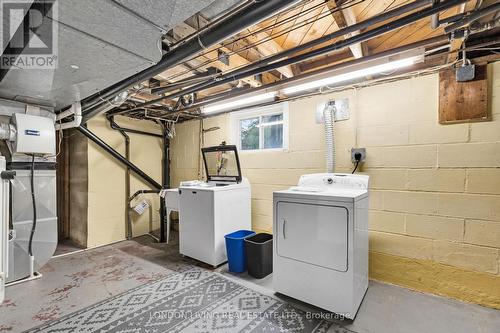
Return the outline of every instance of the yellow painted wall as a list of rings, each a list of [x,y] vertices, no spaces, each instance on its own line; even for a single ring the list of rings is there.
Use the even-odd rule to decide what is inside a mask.
[[[442,294],[500,308],[500,62],[489,65],[491,122],[448,125],[438,125],[438,76],[434,74],[355,90],[351,90],[293,101],[289,105],[289,150],[285,152],[241,152],[243,174],[252,183],[252,217],[254,229],[272,231],[272,192],[295,185],[302,174],[325,171],[325,151],[323,126],[315,123],[315,109],[317,103],[326,99],[349,98],[351,113],[350,120],[336,123],[337,172],[351,171],[350,147],[367,147],[367,160],[362,170],[371,176],[370,193],[370,225],[371,277],[421,290]],[[172,186],[177,186],[180,180],[196,179],[199,147],[199,121],[190,121],[177,125],[177,136],[172,143]],[[223,140],[230,142],[229,114],[205,119],[204,127],[220,126],[221,130],[205,134],[205,146],[218,144]],[[477,286],[480,280],[486,284],[482,290]]]
[[[88,224],[87,247],[94,247],[125,239],[125,167],[115,160],[94,143],[89,141],[88,146]],[[161,173],[162,143],[160,138],[146,136],[129,133],[131,144],[131,161],[158,182],[161,183]],[[132,211],[133,231],[134,236],[148,233],[150,222],[154,229],[159,228],[159,200],[157,194],[145,194],[132,203],[144,199],[149,203],[152,209],[152,214],[146,212],[141,216]],[[125,145],[124,140],[120,133],[110,129],[109,125],[104,116],[98,116],[88,122],[88,128],[125,157]],[[121,117],[115,119],[121,126],[160,133],[159,126],[149,121],[139,121]],[[151,189],[149,185],[132,174],[131,181],[131,194],[138,190],[145,189]]]

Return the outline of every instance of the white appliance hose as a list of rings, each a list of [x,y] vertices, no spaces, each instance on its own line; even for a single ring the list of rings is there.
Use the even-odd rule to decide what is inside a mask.
[[[328,173],[335,173],[335,143],[334,132],[335,110],[335,106],[333,101],[327,103],[323,111],[325,131],[326,147],[326,164]]]

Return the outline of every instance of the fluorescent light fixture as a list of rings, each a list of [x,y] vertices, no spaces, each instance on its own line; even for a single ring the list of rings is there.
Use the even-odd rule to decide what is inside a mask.
[[[258,102],[273,101],[278,93],[276,92],[267,92],[262,94],[254,95],[249,97],[236,99],[228,102],[210,105],[202,107],[202,113],[212,113],[236,108],[244,106],[249,106]]]
[[[353,71],[326,78],[292,86],[283,89],[283,94],[290,95],[300,92],[334,84],[359,78],[375,74],[407,67],[413,65],[422,58],[418,56],[393,61]]]

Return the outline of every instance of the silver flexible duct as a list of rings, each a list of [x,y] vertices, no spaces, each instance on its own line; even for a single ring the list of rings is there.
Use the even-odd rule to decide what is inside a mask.
[[[15,127],[11,124],[7,123],[0,123],[0,140],[2,140],[15,141],[16,137],[16,131]]]
[[[325,131],[326,147],[326,164],[328,173],[335,173],[335,147],[334,132],[335,110],[335,106],[334,101],[328,101],[323,111]]]

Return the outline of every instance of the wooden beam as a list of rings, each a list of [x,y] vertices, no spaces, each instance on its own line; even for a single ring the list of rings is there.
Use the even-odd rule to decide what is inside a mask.
[[[318,58],[314,60],[299,64],[301,72],[306,72],[321,68],[327,66],[332,65],[336,63],[351,59],[352,55],[350,51],[346,50],[342,52],[322,57]]]
[[[253,34],[245,38],[246,42],[249,44],[257,44],[254,48],[262,55],[266,57],[283,51],[283,49],[274,39],[270,38],[269,34],[265,32],[258,32],[259,27],[255,26],[248,29],[248,31]],[[277,69],[284,77],[289,78],[295,75],[294,74],[292,67],[289,65]],[[265,42],[261,41],[268,40]]]
[[[212,62],[205,66],[201,67],[205,69],[209,67],[215,67],[224,72],[242,66],[249,64],[250,62],[238,54],[232,54],[229,58],[229,64],[225,64],[225,63],[219,60]],[[185,23],[179,23],[174,29],[174,34],[181,39],[186,37],[195,32],[196,32],[196,29],[189,25]],[[218,54],[217,48],[207,51],[209,52],[205,51],[203,56],[196,58],[196,62],[202,64],[207,61],[214,59],[218,59],[219,55]],[[254,78],[250,77],[248,78],[244,78],[242,81],[248,84],[253,87],[257,87],[262,85],[262,83]],[[230,54],[232,51],[225,47],[219,47],[219,49],[225,53]]]
[[[453,62],[454,61],[458,59],[458,51],[461,47],[463,43],[464,39],[462,38],[457,38],[450,41],[450,50],[453,52],[449,53],[449,54],[447,58],[447,63]]]
[[[451,40],[450,46],[450,50],[453,51],[448,55],[447,62],[448,63],[452,62],[458,59],[458,50],[462,47],[464,40],[464,38],[458,38]],[[472,0],[460,6],[457,14],[463,13],[466,11],[470,11],[472,10],[476,7],[478,0]]]
[[[351,7],[342,10],[338,10],[339,6],[342,2],[341,0],[335,0],[327,2],[327,5],[331,12],[333,18],[340,30],[348,26],[352,25],[356,23],[356,17]],[[360,58],[364,56],[363,47],[361,43],[357,43],[350,46],[349,47],[352,53],[355,58]],[[344,35],[344,39],[354,36],[359,34],[359,30],[349,34]]]
[[[243,66],[250,64],[250,61],[237,53],[233,53],[229,48],[217,45],[204,55],[196,58],[195,62],[202,63],[214,59],[218,59],[218,54],[217,49],[218,49],[225,53],[230,54],[229,59],[229,64],[217,60],[202,68],[215,67],[224,72]],[[187,19],[186,23],[179,23],[174,29],[174,36],[180,39],[184,38],[196,32],[202,27],[207,25],[209,21],[199,15],[195,18]],[[253,87],[257,87],[263,84],[271,83],[276,81],[279,79],[270,73],[264,73],[261,81],[253,77],[244,78],[241,81]]]
[[[158,98],[158,96],[144,92],[142,92],[135,94],[133,97],[141,100],[145,102],[153,100],[157,98]],[[172,102],[168,100],[164,100],[157,103],[166,106],[173,106],[173,102]]]

